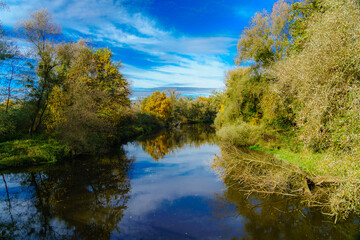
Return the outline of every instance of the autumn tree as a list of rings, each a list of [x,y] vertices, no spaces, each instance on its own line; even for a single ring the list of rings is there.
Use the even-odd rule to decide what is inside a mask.
[[[167,122],[171,114],[171,104],[170,100],[166,95],[164,92],[155,91],[151,96],[146,98],[142,101],[142,105],[141,108],[143,112],[154,115],[155,116],[165,122]]]
[[[55,58],[55,47],[54,38],[61,33],[61,29],[59,25],[55,23],[50,12],[45,9],[40,9],[42,10],[35,11],[30,14],[30,18],[20,21],[19,32],[25,39],[29,41],[32,46],[32,53],[37,62],[36,69],[37,81],[29,80],[28,85],[31,89],[31,93],[30,95],[34,103],[34,108],[32,116],[32,122],[29,130],[29,134],[32,135],[38,128],[41,124],[48,105],[48,99],[53,87],[58,84],[58,80],[54,70],[57,65]]]
[[[55,70],[59,78],[62,78],[62,84],[53,88],[49,100],[49,113],[50,117],[46,122],[48,130],[53,131],[61,138],[79,151],[88,151],[110,139],[115,135],[116,129],[121,130],[121,125],[126,114],[130,106],[130,101],[128,97],[130,93],[128,83],[124,76],[120,72],[120,63],[112,60],[112,52],[108,49],[92,49],[83,41],[70,44],[59,44],[56,51],[59,63]]]

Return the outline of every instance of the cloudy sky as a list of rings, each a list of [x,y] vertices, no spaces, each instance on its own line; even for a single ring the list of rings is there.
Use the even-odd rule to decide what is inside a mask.
[[[27,18],[30,12],[42,8],[47,8],[62,27],[65,38],[76,40],[83,38],[91,40],[96,47],[109,46],[114,53],[115,60],[121,60],[123,67],[122,71],[130,80],[134,88],[178,87],[222,88],[224,84],[224,72],[234,67],[234,57],[236,53],[236,45],[241,32],[256,11],[261,11],[265,8],[270,10],[275,0],[250,1],[238,0],[79,0],[4,0],[9,7],[9,11],[2,11],[0,17],[5,29],[9,31],[14,27],[19,19]]]

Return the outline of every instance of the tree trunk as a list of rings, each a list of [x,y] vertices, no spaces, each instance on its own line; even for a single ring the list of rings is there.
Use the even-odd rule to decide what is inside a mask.
[[[15,60],[11,61],[11,76],[9,80],[8,91],[7,102],[6,107],[6,111],[5,111],[7,114],[8,110],[9,104],[11,93],[11,84],[13,79],[15,67],[14,65],[14,61]]]

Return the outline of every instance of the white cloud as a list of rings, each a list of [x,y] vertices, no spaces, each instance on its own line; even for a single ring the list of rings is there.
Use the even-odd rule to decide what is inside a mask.
[[[10,12],[5,12],[2,18],[4,25],[13,26],[18,19],[27,18],[30,12],[46,6],[54,14],[54,18],[59,22],[68,34],[74,37],[73,29],[83,35],[87,35],[95,42],[102,42],[106,45],[129,48],[151,55],[151,60],[163,66],[145,69],[141,66],[126,64],[126,56],[122,59],[125,66],[123,71],[134,83],[135,87],[151,87],[169,85],[173,83],[182,84],[195,87],[213,87],[217,88],[223,86],[224,71],[232,67],[225,62],[221,56],[228,56],[230,48],[235,46],[237,40],[226,36],[202,37],[192,37],[162,29],[156,22],[140,13],[132,13],[122,5],[120,1],[116,2],[111,0],[89,0],[85,1],[65,0],[55,0],[51,1],[39,0],[28,1],[24,0],[9,0]]]
[[[224,71],[231,69],[231,66],[224,63],[217,57],[202,56],[200,55],[192,59],[179,57],[175,64],[167,64],[149,69],[142,69],[125,64],[124,64],[124,71],[129,78],[133,80],[134,87],[160,87],[166,85],[173,85],[183,84],[184,86],[212,88],[223,88]]]

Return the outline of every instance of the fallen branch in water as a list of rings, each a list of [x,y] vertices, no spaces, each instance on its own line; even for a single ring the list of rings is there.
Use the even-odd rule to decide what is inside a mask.
[[[287,196],[298,197],[298,195],[286,193],[280,192],[271,191],[261,190],[253,190],[255,189],[249,190],[239,189],[240,192],[246,192],[250,195],[249,196],[253,193],[271,194],[282,195]]]

